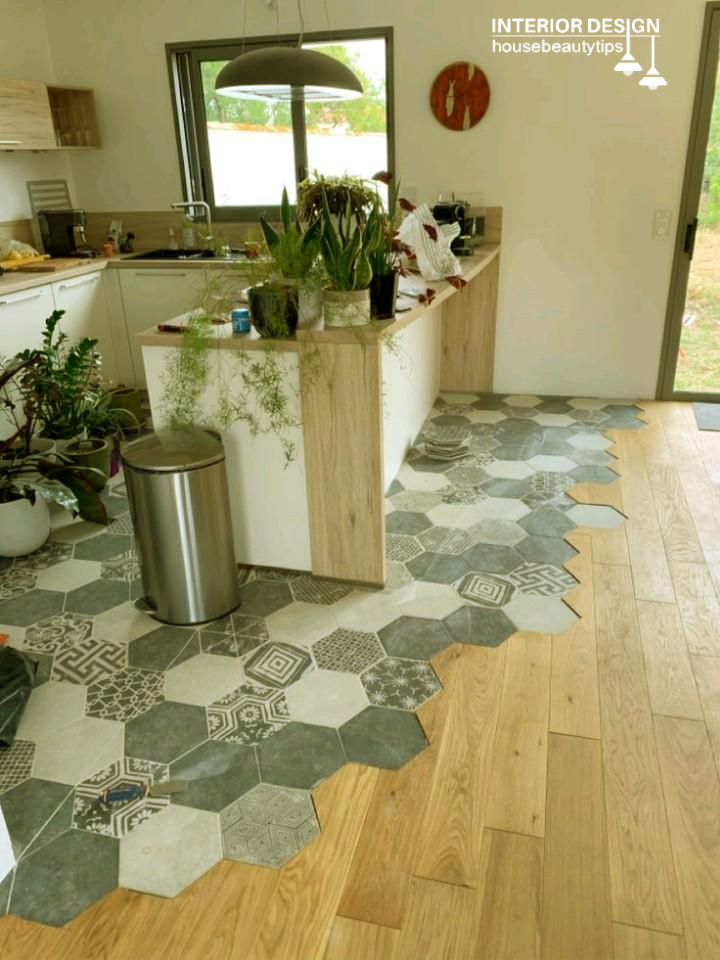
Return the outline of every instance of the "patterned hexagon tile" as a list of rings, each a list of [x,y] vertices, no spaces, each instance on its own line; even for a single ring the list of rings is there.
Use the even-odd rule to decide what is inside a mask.
[[[312,665],[311,657],[306,651],[298,647],[276,642],[271,642],[261,646],[250,656],[245,660],[243,665],[245,674],[253,681],[271,687],[282,688],[290,685],[300,678]]]
[[[91,684],[107,677],[125,667],[127,657],[125,648],[120,645],[103,641],[91,635],[56,653],[53,664],[51,676],[53,680],[64,681],[81,684]]]
[[[223,854],[226,858],[242,862],[277,868],[282,866],[319,834],[319,825],[309,791],[261,784],[227,807],[220,815]]]
[[[361,679],[370,703],[377,706],[392,707],[404,710],[413,711],[440,690],[441,686],[437,677],[429,664],[416,660],[389,657],[380,661],[373,667],[363,673]]]
[[[48,653],[53,653],[63,649],[69,649],[75,644],[87,639],[91,634],[93,627],[93,621],[91,617],[70,613],[63,613],[45,618],[27,628],[25,634],[25,648]]]
[[[35,588],[36,582],[36,573],[31,569],[11,568],[0,572],[0,601],[9,600],[22,595]]]
[[[138,785],[144,787],[168,779],[168,765],[140,759],[126,757],[107,766],[79,784],[74,792],[72,826],[77,829],[119,838],[170,803],[168,796],[145,796],[126,802],[107,804],[100,798],[104,790],[123,785]]]
[[[285,693],[281,689],[271,688],[249,680],[210,705],[206,711],[210,737],[215,740],[228,741],[239,744],[255,745],[279,732],[290,721]]]
[[[312,645],[312,653],[318,668],[359,674],[385,655],[376,633],[340,628]]]
[[[126,722],[140,716],[153,705],[160,702],[164,696],[164,680],[163,673],[131,667],[127,667],[88,685],[86,712],[90,716]]]
[[[35,746],[34,742],[15,739],[10,747],[0,749],[0,795],[17,786],[24,781],[30,778],[32,774]]]

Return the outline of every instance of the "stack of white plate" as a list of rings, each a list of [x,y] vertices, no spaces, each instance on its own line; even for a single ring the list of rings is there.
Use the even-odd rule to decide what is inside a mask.
[[[452,426],[443,428],[439,427],[425,433],[424,437],[425,443],[425,453],[428,458],[447,461],[455,460],[467,456],[469,452],[470,432],[467,428],[460,426]]]

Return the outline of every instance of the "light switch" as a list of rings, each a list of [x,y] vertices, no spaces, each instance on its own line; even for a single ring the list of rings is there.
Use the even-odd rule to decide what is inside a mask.
[[[670,235],[672,223],[672,209],[656,209],[654,214],[653,229],[653,238],[661,240],[668,239]]]

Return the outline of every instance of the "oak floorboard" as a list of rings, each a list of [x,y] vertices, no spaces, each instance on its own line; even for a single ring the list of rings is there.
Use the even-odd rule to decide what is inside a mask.
[[[488,829],[483,830],[482,858],[483,879],[476,938],[476,956],[484,955],[495,960],[539,960],[542,919],[543,845],[542,839]]]
[[[594,602],[592,582],[592,565],[594,556],[590,534],[573,532],[567,539],[579,552],[565,566],[580,582],[563,598],[581,618],[563,634],[552,636],[552,654],[550,696],[550,717],[549,728],[552,732],[595,738],[600,738],[599,699],[597,677],[597,655],[594,626]]]
[[[394,960],[399,934],[397,930],[340,916],[334,921],[323,960]]]
[[[418,714],[431,745],[398,771],[379,770],[377,781],[337,911],[341,916],[385,927],[400,928],[404,913],[414,868],[419,856],[419,840],[423,835],[423,824],[430,797],[430,785],[439,761],[444,731],[454,698],[454,689],[459,667],[468,661],[462,658],[463,648],[455,644],[433,659],[432,664],[443,685],[442,692],[422,706]],[[472,710],[465,720],[472,726]]]
[[[720,887],[720,782],[704,724],[697,721],[664,717],[655,717],[655,729],[672,839],[672,844],[683,915],[685,944],[688,960],[702,960],[720,956],[720,913],[717,894]]]
[[[675,561],[700,563],[704,561],[704,555],[686,497],[677,470],[673,464],[652,463],[647,465],[648,476],[651,484],[661,533],[667,557],[671,564]]]
[[[704,563],[676,563],[671,564],[671,569],[677,600],[689,651],[694,654],[713,656],[720,656],[720,606],[711,575]]]
[[[680,936],[619,924],[613,924],[613,935],[615,950],[615,960],[686,960],[684,939]]]
[[[264,912],[260,929],[250,949],[238,954],[244,960],[290,960],[323,957],[344,884],[378,775],[378,770],[352,764],[345,766],[318,787],[313,795],[322,829],[320,835],[284,867]]]
[[[482,828],[485,819],[491,766],[506,663],[512,663],[512,657],[505,649],[516,641],[514,637],[500,648],[463,646],[451,706],[432,783],[424,785],[429,794],[426,816],[421,832],[416,838],[420,851],[415,872],[420,877],[471,887],[477,887],[480,872]]]
[[[715,658],[700,656],[692,656],[691,660],[701,702],[705,723],[712,748],[715,756],[717,769],[720,774],[720,658]]]
[[[611,920],[607,837],[603,796],[603,772],[600,743],[585,739],[551,734],[549,739],[547,816],[545,837],[542,954],[543,960],[577,960],[582,957],[612,960]]]
[[[613,920],[673,933],[682,932],[668,827],[660,779],[643,655],[629,568],[595,565],[593,573],[595,595],[602,738]]]
[[[466,887],[415,877],[411,886],[406,919],[401,930],[394,960],[468,960],[475,957],[483,957],[477,946],[477,932],[479,899],[476,891]]]
[[[682,624],[678,610],[675,605],[638,600],[637,607],[639,624],[644,653],[651,708],[652,713],[696,719],[703,718]]]
[[[507,655],[492,762],[485,825],[496,829],[541,837],[544,833],[551,655],[551,639],[543,634],[516,633],[506,643]]]

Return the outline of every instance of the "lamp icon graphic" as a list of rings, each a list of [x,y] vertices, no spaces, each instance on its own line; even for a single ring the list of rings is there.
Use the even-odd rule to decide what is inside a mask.
[[[615,67],[615,71],[622,72],[628,77],[635,71],[639,71],[643,68],[634,59],[630,52],[630,19],[627,19],[627,26],[626,52],[622,59]]]
[[[651,36],[651,67],[643,78],[639,81],[640,85],[646,86],[651,90],[655,90],[660,86],[668,85],[666,81],[658,72],[655,68],[654,56],[655,48],[655,35]]]

